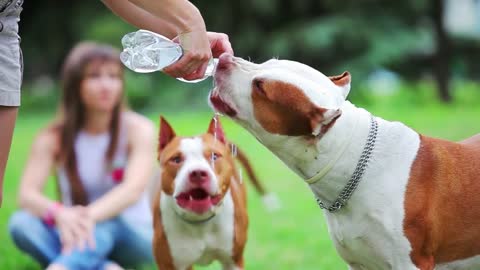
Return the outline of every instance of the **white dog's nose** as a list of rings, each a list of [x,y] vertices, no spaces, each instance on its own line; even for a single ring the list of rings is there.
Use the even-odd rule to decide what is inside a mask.
[[[216,69],[217,73],[219,71],[226,71],[230,69],[233,63],[233,55],[228,53],[224,53],[220,55],[218,63]]]

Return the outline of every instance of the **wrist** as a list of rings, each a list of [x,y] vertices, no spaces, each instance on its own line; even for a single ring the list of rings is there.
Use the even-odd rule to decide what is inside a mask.
[[[179,20],[175,26],[177,35],[180,35],[192,32],[202,31],[206,32],[206,26],[204,21],[199,10],[194,6],[192,4],[192,10],[188,14],[188,15],[183,18]]]
[[[89,217],[90,218],[96,223],[98,221],[98,217],[96,213],[95,208],[90,205],[85,209],[87,209],[87,213]]]
[[[44,223],[50,226],[54,226],[56,224],[56,220],[59,212],[60,212],[63,207],[63,206],[61,203],[57,202],[52,202],[48,207],[42,219]]]

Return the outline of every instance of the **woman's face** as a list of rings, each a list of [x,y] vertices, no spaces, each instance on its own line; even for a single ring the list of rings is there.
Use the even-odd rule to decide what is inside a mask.
[[[99,61],[91,61],[86,67],[83,79],[80,86],[80,96],[87,111],[111,112],[120,101],[123,89],[123,84],[121,68],[119,64],[111,61]]]

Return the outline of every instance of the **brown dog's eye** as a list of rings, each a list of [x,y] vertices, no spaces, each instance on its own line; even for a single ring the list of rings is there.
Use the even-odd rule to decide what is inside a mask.
[[[253,86],[254,90],[262,94],[263,96],[265,93],[265,92],[263,88],[263,85],[264,81],[260,79],[254,79],[253,82]]]
[[[212,152],[211,156],[211,160],[214,161],[218,160],[221,156],[221,154],[213,152]]]
[[[181,155],[177,155],[173,157],[170,160],[170,162],[176,164],[181,164],[179,163],[183,162],[183,157]]]

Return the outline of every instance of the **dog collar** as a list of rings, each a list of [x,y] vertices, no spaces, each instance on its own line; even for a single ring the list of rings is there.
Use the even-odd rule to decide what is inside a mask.
[[[340,151],[338,151],[337,156],[328,163],[323,169],[318,172],[312,177],[308,179],[304,180],[309,184],[312,184],[317,182],[323,178],[333,167],[341,157],[348,147],[357,128],[358,124],[358,119],[355,123],[355,125],[351,131],[349,137],[346,141],[342,147]]]
[[[223,204],[223,200],[221,201],[220,201],[218,205],[215,206],[211,214],[211,215],[208,216],[204,218],[198,219],[194,219],[187,217],[187,213],[185,212],[179,212],[174,206],[173,209],[174,213],[183,221],[190,224],[195,225],[202,224],[207,222],[214,218],[217,214],[217,213]]]
[[[190,224],[195,225],[196,225],[200,224],[205,223],[212,219],[216,216],[216,212],[213,212],[211,215],[204,219],[195,220],[191,219],[188,219],[186,216],[179,213],[175,210],[174,209],[175,214],[183,221]]]
[[[337,211],[343,207],[347,202],[350,198],[357,187],[366,169],[371,157],[375,144],[377,136],[378,130],[378,123],[373,115],[371,115],[371,123],[369,132],[366,143],[363,150],[359,160],[353,173],[350,179],[344,187],[340,193],[335,201],[329,206],[328,206],[317,197],[316,200],[320,208],[328,210],[329,212],[333,212]],[[308,183],[313,183],[317,181],[326,174],[325,169],[320,172],[322,173],[321,177],[317,178],[318,174],[311,178],[307,180],[307,182],[312,179],[315,180]]]

